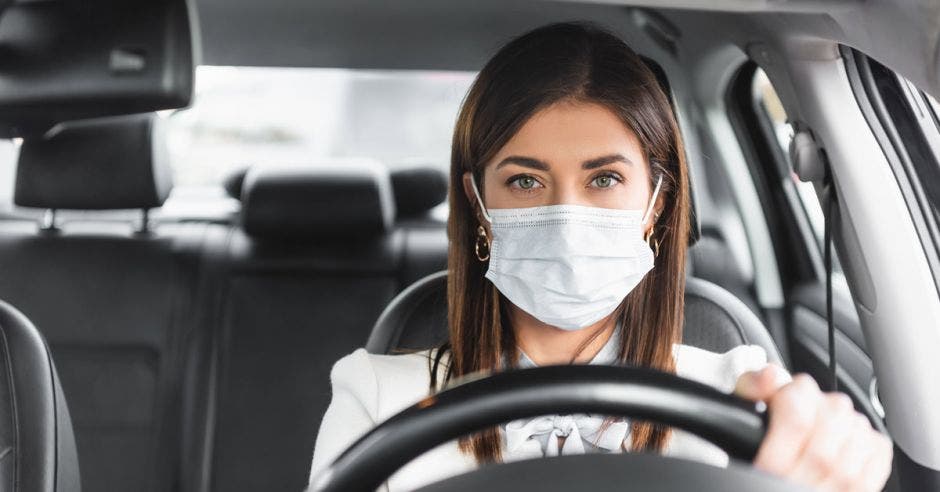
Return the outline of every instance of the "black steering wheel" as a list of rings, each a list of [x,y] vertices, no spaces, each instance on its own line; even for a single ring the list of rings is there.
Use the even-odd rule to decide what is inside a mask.
[[[498,373],[489,377],[474,380],[432,395],[381,423],[342,453],[315,481],[311,490],[332,491],[374,490],[403,465],[436,446],[462,436],[515,419],[558,413],[594,413],[653,421],[689,431],[723,448],[733,459],[752,461],[766,432],[766,414],[757,410],[756,404],[715,390],[711,387],[667,373],[643,368],[588,365],[543,367]],[[653,454],[629,453],[620,455],[596,454],[524,461],[496,466],[489,466],[427,486],[425,490],[454,491],[485,490],[489,492],[528,490],[695,490],[699,492],[727,490],[792,491],[795,486],[745,465],[732,462],[727,469]]]

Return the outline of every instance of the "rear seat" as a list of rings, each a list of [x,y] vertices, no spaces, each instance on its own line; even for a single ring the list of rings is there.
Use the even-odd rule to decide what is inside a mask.
[[[219,354],[211,460],[211,489],[217,491],[262,490],[302,490],[306,485],[316,431],[330,398],[329,371],[336,359],[365,344],[373,324],[390,300],[411,282],[442,267],[409,260],[411,247],[418,256],[424,256],[421,239],[409,240],[411,231],[394,227],[395,209],[389,176],[384,167],[366,160],[339,164],[275,169],[252,168],[238,188],[242,202],[241,227],[234,231],[228,245],[219,287],[223,295],[216,321]]]
[[[195,223],[162,225],[143,231],[136,224],[83,216],[81,220],[52,222],[46,229],[29,220],[0,221],[0,296],[21,307],[48,339],[74,415],[84,490],[292,490],[306,485],[316,428],[330,398],[328,374],[334,360],[364,344],[378,315],[396,294],[415,280],[441,268],[446,263],[446,235],[426,212],[446,197],[446,181],[419,171],[396,183],[410,190],[397,216],[386,169],[360,161],[343,166],[251,171],[244,183],[242,222],[234,227]],[[159,208],[170,186],[162,139],[153,138],[161,120],[150,114],[71,123],[47,138],[25,141],[20,152],[15,201],[20,206],[51,210],[118,210]]]
[[[429,166],[414,166],[391,170],[389,174],[393,193],[395,208],[394,228],[404,236],[404,254],[400,268],[399,279],[404,286],[408,286],[429,274],[445,268],[447,261],[447,248],[446,221],[442,218],[434,216],[432,212],[447,199],[448,185],[448,176],[438,168]],[[244,179],[249,167],[243,167],[232,172],[224,179],[224,187],[230,197],[241,200]]]
[[[203,224],[166,225],[147,231],[126,222],[91,221],[54,223],[42,229],[33,221],[0,221],[0,297],[18,306],[44,334],[51,347],[74,422],[83,488],[88,491],[173,490],[179,487],[180,462],[183,349],[197,327],[189,313],[194,307],[200,245],[211,227]],[[161,139],[151,139],[159,121],[153,114],[73,123],[48,137],[23,141],[16,178],[15,201],[20,206],[54,209],[108,210],[115,209],[148,209],[161,206],[169,191],[170,180]]]

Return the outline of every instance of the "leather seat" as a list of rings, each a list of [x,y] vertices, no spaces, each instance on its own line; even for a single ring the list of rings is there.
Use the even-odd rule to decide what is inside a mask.
[[[210,391],[216,404],[207,459],[209,491],[300,490],[307,485],[317,426],[331,399],[329,373],[334,361],[363,345],[377,317],[400,290],[446,265],[446,235],[425,213],[446,198],[446,181],[427,170],[391,174],[382,164],[364,159],[342,159],[288,167],[256,166],[227,180],[227,191],[242,202],[239,226],[228,239],[218,269],[218,281],[209,289],[220,294],[214,322],[217,376]]]
[[[782,364],[778,350],[765,327],[747,306],[731,294],[715,284],[697,278],[688,278],[686,282],[685,325],[683,332],[683,343],[716,352],[724,352],[740,345],[748,344],[759,345],[767,352],[769,361]],[[390,354],[402,351],[427,349],[438,345],[447,340],[446,295],[447,271],[441,271],[424,278],[406,289],[391,302],[376,322],[366,346],[369,353]]]
[[[0,490],[14,492],[76,492],[80,490],[79,466],[69,412],[59,381],[59,377],[42,336],[25,316],[7,303],[0,302]]]
[[[84,490],[178,491],[181,477],[192,461],[180,459],[184,439],[198,439],[194,432],[184,432],[182,421],[192,413],[183,410],[184,352],[198,328],[195,307],[200,245],[210,225],[202,224],[164,224],[145,229],[139,225],[140,210],[161,207],[171,188],[169,161],[159,130],[160,119],[154,113],[65,123],[47,135],[24,139],[19,154],[14,202],[19,206],[59,210],[58,219],[41,228],[33,221],[1,221],[0,231],[0,297],[13,304],[35,323],[51,348],[71,410]]]
[[[403,286],[399,278],[405,237],[393,228],[394,201],[387,171],[375,162],[357,161],[289,167],[253,167],[246,175],[239,194],[242,204],[240,227],[231,234],[215,290],[221,295],[215,320],[218,377],[211,391],[216,402],[209,462],[209,491],[301,490],[307,484],[316,427],[330,400],[329,370],[335,360],[363,344],[376,317]]]

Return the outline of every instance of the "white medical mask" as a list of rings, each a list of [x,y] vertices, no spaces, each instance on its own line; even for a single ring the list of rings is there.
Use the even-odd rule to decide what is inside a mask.
[[[574,205],[556,205],[509,209],[486,210],[471,174],[472,187],[484,217],[489,222],[492,236],[488,268],[485,275],[503,295],[517,306],[544,323],[566,330],[577,330],[591,325],[611,314],[654,265],[654,253],[643,238],[644,225],[650,216],[662,183],[662,175],[658,180],[646,210],[623,210]]]

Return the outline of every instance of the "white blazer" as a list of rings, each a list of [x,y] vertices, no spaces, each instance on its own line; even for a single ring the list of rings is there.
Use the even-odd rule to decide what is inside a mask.
[[[378,423],[427,396],[430,382],[429,365],[430,351],[402,355],[375,355],[359,349],[337,361],[331,370],[332,400],[323,418],[317,438],[312,462],[311,481],[347,447]],[[676,362],[677,375],[710,385],[723,392],[732,392],[740,375],[748,371],[762,369],[767,363],[766,353],[761,347],[752,345],[740,346],[722,354],[711,352],[686,345],[677,344],[672,347]],[[392,475],[380,490],[391,492],[411,490],[476,468],[475,459],[460,452],[454,440],[428,451]],[[665,451],[665,455],[695,460],[723,467],[727,465],[728,456],[716,446],[686,432],[675,429]]]

